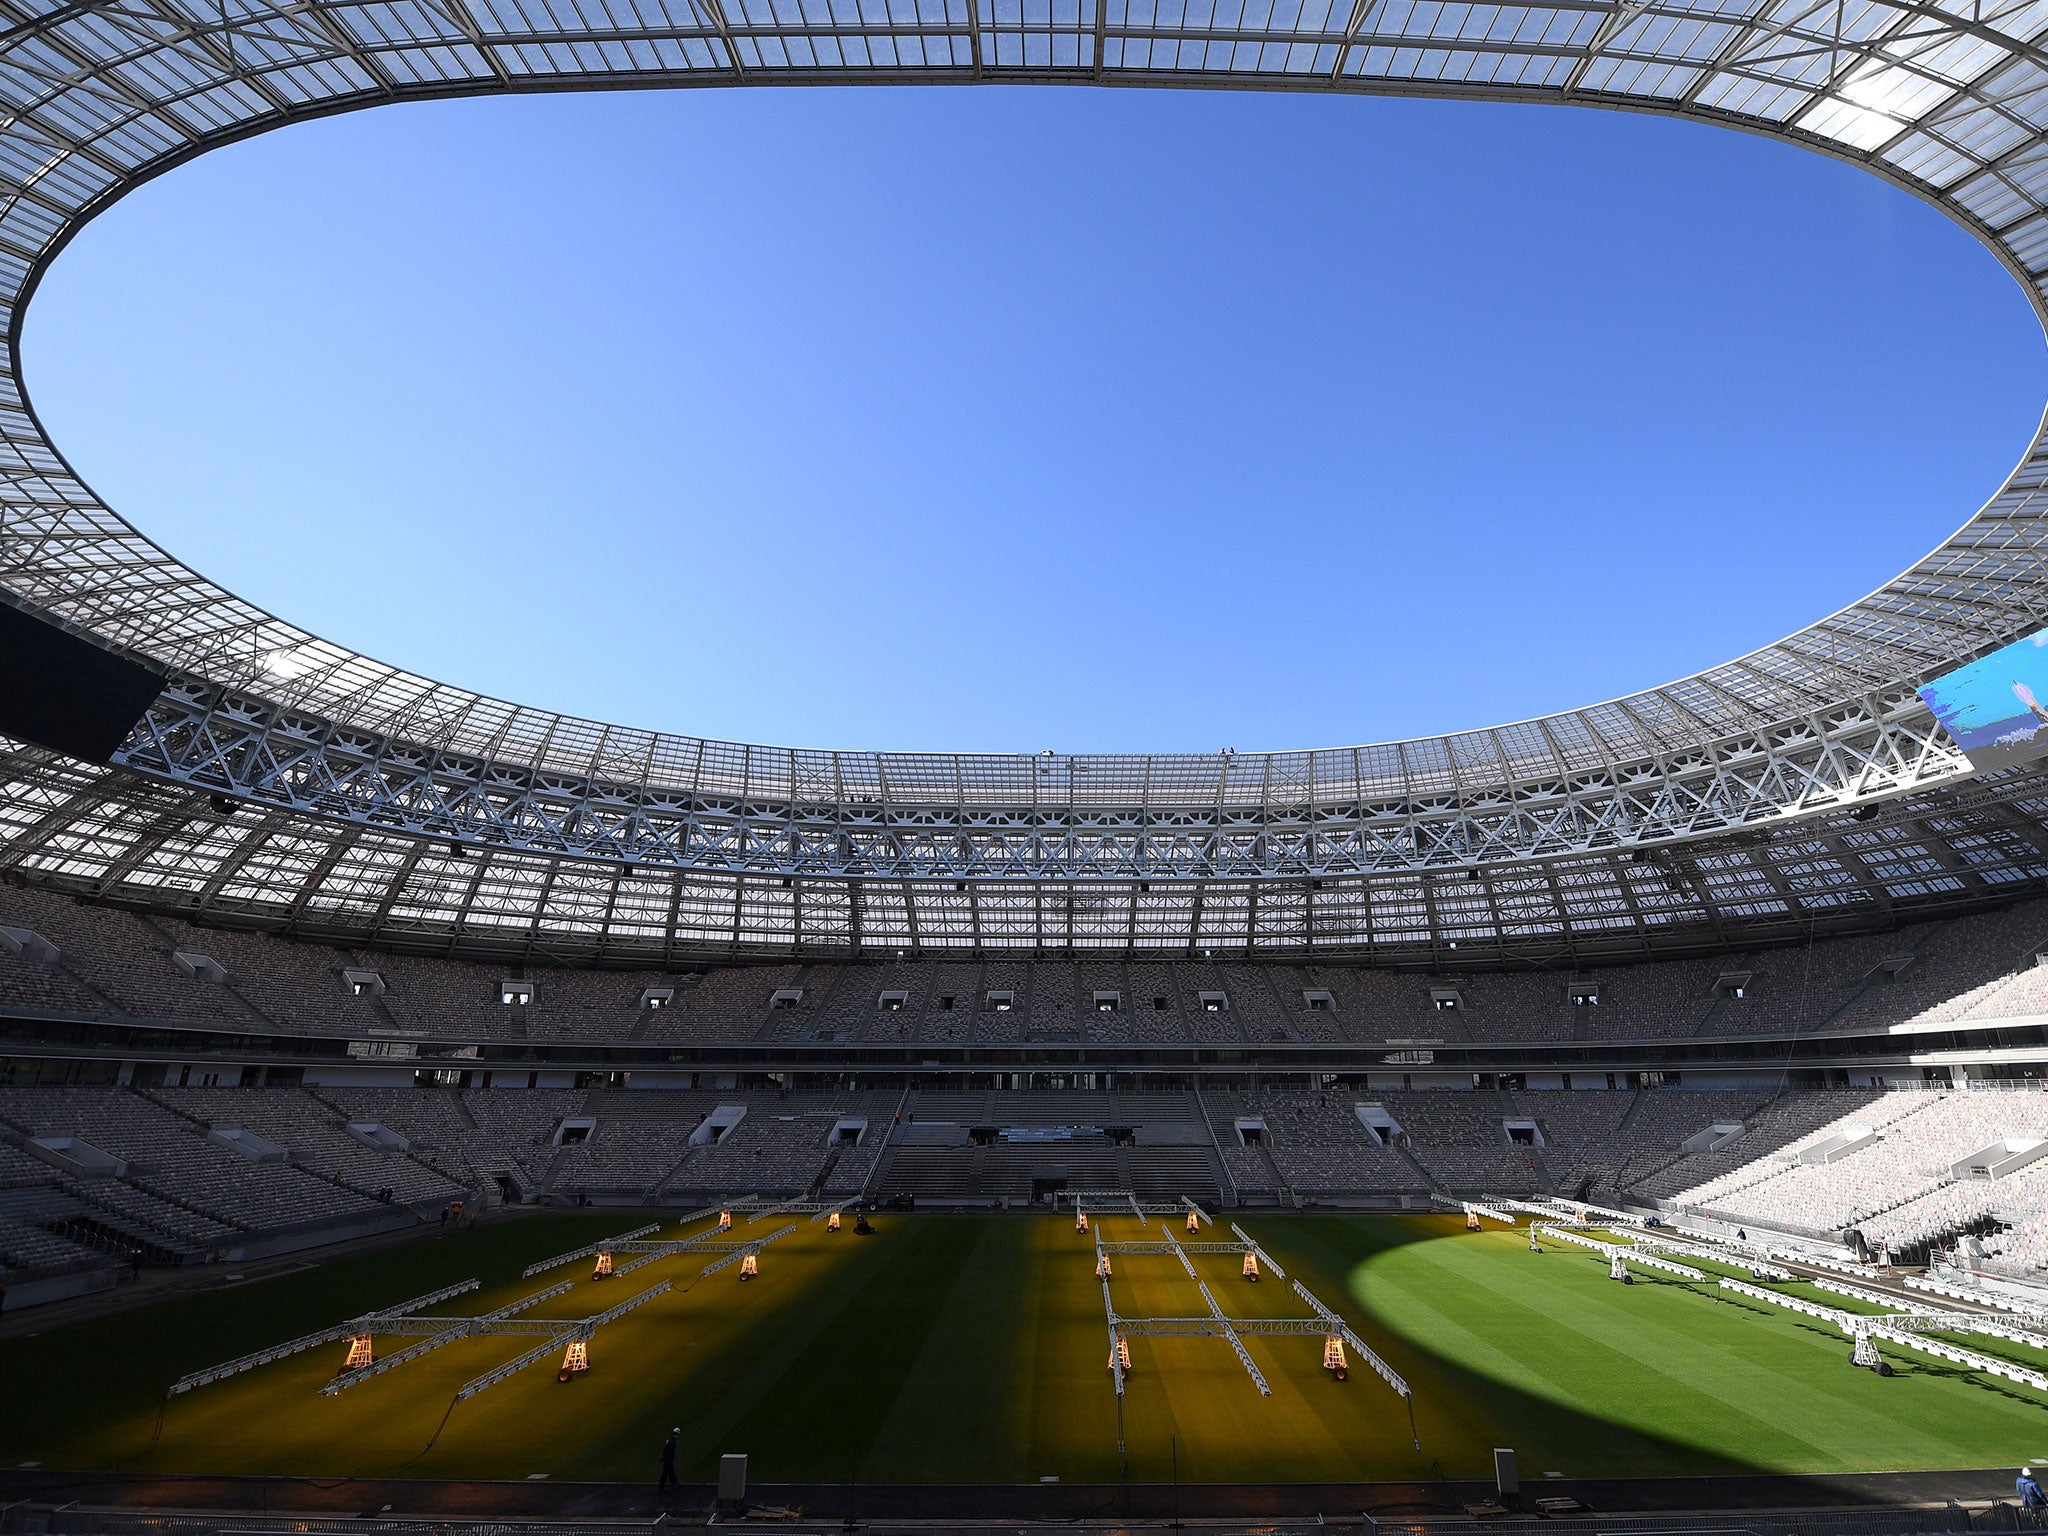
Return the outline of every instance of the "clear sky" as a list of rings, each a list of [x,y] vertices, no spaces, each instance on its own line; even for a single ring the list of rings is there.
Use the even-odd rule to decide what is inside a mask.
[[[403,106],[309,124],[213,154],[143,188],[86,231],[54,267],[26,321],[26,377],[48,428],[87,480],[146,533],[244,596],[369,654],[492,694],[637,725],[797,745],[1062,751],[1326,746],[1495,723],[1655,684],[1760,645],[1866,592],[1931,547],[1994,490],[2024,447],[2048,389],[2040,327],[1994,258],[1929,208],[1850,167],[1744,135],[1630,114],[1354,98],[995,88],[598,94]]]

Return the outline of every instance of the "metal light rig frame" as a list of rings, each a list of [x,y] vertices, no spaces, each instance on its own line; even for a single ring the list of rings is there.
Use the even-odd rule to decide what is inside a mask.
[[[1482,1217],[1513,1227],[1520,1224],[1510,1208],[1513,1202],[1494,1202],[1467,1200],[1457,1200],[1438,1195],[1432,1197],[1436,1204],[1450,1208],[1461,1209],[1468,1219]]]
[[[1610,1278],[1631,1282],[1630,1265],[1666,1272],[1687,1280],[1702,1281],[1708,1278],[1702,1271],[1640,1247],[1611,1243],[1589,1237],[1562,1224],[1539,1223],[1533,1228],[1536,1236],[1553,1238],[1598,1251],[1609,1259]]]
[[[1700,1258],[1742,1266],[1759,1279],[1788,1280],[1796,1277],[1772,1261],[1777,1257],[1789,1257],[1806,1264],[1837,1268],[1827,1257],[1806,1253],[1790,1245],[1736,1239],[1717,1233],[1666,1226],[1652,1230],[1642,1215],[1587,1202],[1570,1202],[1552,1197],[1541,1201],[1510,1199],[1495,1202],[1505,1208],[1558,1219],[1558,1224],[1569,1227],[1625,1231],[1640,1250],[1669,1256]]]
[[[1822,1305],[1756,1285],[1724,1278],[1718,1282],[1722,1289],[1831,1323],[1854,1341],[1852,1362],[1863,1367],[1879,1364],[1875,1341],[1881,1340],[2048,1393],[2048,1374],[1922,1335],[1933,1333],[1983,1333],[2048,1349],[2048,1338],[2012,1327],[2003,1319],[1930,1307],[1875,1314],[1851,1312]],[[1814,1285],[1872,1303],[1897,1306],[1901,1298],[1830,1282],[1808,1281]]]
[[[1161,1222],[1164,1240],[1105,1242],[1097,1229],[1094,1234],[1098,1278],[1102,1287],[1109,1344],[1109,1365],[1119,1403],[1124,1395],[1129,1358],[1128,1340],[1133,1337],[1216,1337],[1228,1341],[1262,1397],[1271,1396],[1271,1386],[1244,1344],[1245,1337],[1314,1336],[1324,1341],[1323,1360],[1329,1360],[1328,1340],[1337,1339],[1409,1403],[1412,1423],[1412,1392],[1405,1380],[1340,1317],[1296,1279],[1290,1282],[1296,1295],[1309,1306],[1314,1316],[1303,1318],[1237,1318],[1225,1313],[1195,1268],[1189,1253],[1226,1252],[1258,1255],[1278,1277],[1285,1273],[1252,1239],[1237,1229],[1241,1242],[1181,1244],[1169,1225]],[[1177,1258],[1207,1306],[1207,1316],[1131,1318],[1118,1313],[1103,1261],[1110,1253],[1169,1254]]]
[[[657,1223],[612,1238],[604,1239],[534,1263],[521,1272],[526,1278],[587,1257],[598,1260],[596,1278],[619,1276],[663,1259],[682,1256],[718,1254],[724,1256],[701,1272],[699,1278],[706,1277],[749,1254],[758,1255],[760,1249],[797,1231],[797,1223],[791,1222],[761,1237],[727,1238],[716,1228],[698,1236],[662,1240],[649,1236],[660,1229]],[[633,1255],[625,1264],[613,1264],[614,1257],[621,1255]],[[786,1207],[776,1207],[757,1213],[757,1217],[778,1212]]]
[[[341,1372],[319,1390],[330,1397],[457,1340],[486,1336],[527,1336],[541,1341],[521,1355],[466,1382],[454,1395],[459,1403],[564,1348],[564,1376],[587,1368],[587,1345],[599,1327],[669,1291],[671,1282],[663,1281],[598,1314],[579,1318],[536,1318],[517,1315],[573,1288],[567,1281],[478,1316],[423,1314],[419,1309],[480,1288],[478,1280],[472,1279],[387,1310],[365,1314],[349,1321],[182,1377],[167,1390],[166,1399],[297,1353],[346,1337],[350,1347]],[[419,1335],[419,1341],[380,1359],[374,1357],[372,1341],[379,1335]]]
[[[380,1320],[388,1324],[409,1317],[425,1308],[481,1288],[479,1280],[472,1278],[357,1318],[182,1376],[167,1389],[166,1398],[172,1397],[342,1338],[354,1339],[371,1330],[369,1324]]]
[[[1217,1240],[1185,1242],[1174,1234],[1170,1225],[1162,1221],[1163,1239],[1105,1241],[1098,1229],[1094,1233],[1097,1256],[1122,1253],[1180,1256],[1183,1264],[1187,1264],[1186,1255],[1191,1253],[1236,1254],[1251,1258],[1277,1278],[1286,1278],[1285,1271],[1277,1261],[1235,1223],[1229,1227],[1238,1240],[1231,1242]]]
[[[1184,1215],[1192,1223],[1187,1230],[1194,1231],[1197,1226],[1214,1225],[1214,1219],[1193,1197],[1181,1196],[1171,1200],[1146,1200],[1130,1189],[1099,1189],[1095,1190],[1065,1190],[1054,1192],[1053,1199],[1055,1210],[1063,1203],[1071,1203],[1077,1217],[1090,1210],[1098,1211],[1113,1210],[1120,1215],[1124,1207],[1141,1222],[1149,1215]]]

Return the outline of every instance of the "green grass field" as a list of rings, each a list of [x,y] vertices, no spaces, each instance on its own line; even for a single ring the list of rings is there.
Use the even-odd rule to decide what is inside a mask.
[[[1945,1469],[2048,1460],[2048,1395],[1900,1350],[1889,1381],[1847,1365],[1848,1340],[1815,1320],[1674,1279],[1614,1285],[1599,1254],[1567,1247],[1532,1256],[1521,1232],[1465,1233],[1457,1217],[1259,1217],[1244,1225],[1412,1383],[1415,1413],[1359,1362],[1341,1385],[1321,1370],[1319,1338],[1272,1336],[1248,1345],[1274,1389],[1263,1399],[1223,1340],[1140,1337],[1120,1426],[1092,1245],[1064,1217],[884,1216],[870,1239],[808,1223],[763,1252],[760,1279],[741,1285],[733,1268],[699,1280],[705,1257],[669,1259],[596,1283],[588,1262],[522,1281],[524,1264],[644,1221],[618,1212],[509,1221],[0,1343],[0,1465],[201,1473],[648,1480],[666,1429],[681,1425],[685,1479],[709,1481],[719,1452],[747,1451],[755,1481],[979,1483],[1167,1481],[1335,1481],[1488,1476],[1491,1446],[1516,1446],[1525,1477]],[[597,1332],[587,1377],[560,1385],[553,1358],[457,1406],[455,1388],[532,1344],[506,1336],[458,1341],[331,1398],[319,1396],[346,1349],[338,1342],[164,1402],[164,1386],[181,1374],[473,1275],[484,1287],[445,1310],[478,1313],[573,1276],[575,1290],[534,1309],[539,1316],[591,1315],[665,1278],[675,1289]],[[1120,1255],[1112,1286],[1124,1315],[1201,1315],[1204,1303],[1172,1256]],[[1284,1283],[1245,1284],[1233,1255],[1196,1258],[1217,1300],[1233,1315],[1307,1315]],[[1108,1217],[1105,1238],[1137,1238],[1136,1218]],[[1978,1338],[1969,1347],[2022,1356]]]

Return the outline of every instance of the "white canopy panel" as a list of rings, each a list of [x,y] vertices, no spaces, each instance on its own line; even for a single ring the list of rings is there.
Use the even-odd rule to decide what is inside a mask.
[[[236,599],[143,538],[71,474],[29,410],[15,361],[20,312],[46,264],[80,225],[140,181],[216,145],[315,115],[411,98],[604,86],[1028,82],[1409,93],[1654,110],[1766,133],[1857,163],[1933,203],[1986,241],[2048,314],[2048,0],[1570,0],[1538,5],[1330,0],[409,0],[0,0],[0,596],[168,670],[174,682],[106,775],[18,753],[0,865],[131,894],[142,877],[173,886],[169,833],[151,843],[144,803],[205,807],[217,842],[189,850],[202,902],[226,903],[260,869],[309,914],[360,859],[402,870],[369,897],[370,929],[397,923],[416,900],[474,922],[487,892],[534,932],[582,931],[557,905],[567,885],[611,887],[597,904],[667,903],[666,933],[747,931],[750,907],[804,894],[834,933],[933,934],[1004,927],[1023,903],[1037,942],[1055,942],[1096,901],[1126,933],[1257,935],[1268,921],[1337,946],[1380,923],[1313,916],[1325,893],[1413,891],[1437,938],[1458,927],[1445,892],[1456,882],[1487,892],[1495,930],[1515,929],[1499,893],[1525,883],[1566,915],[1621,911],[1644,933],[1662,899],[1743,919],[1731,889],[1651,898],[1647,871],[1701,866],[1726,846],[1821,849],[1882,830],[1929,842],[1922,878],[1984,891],[2040,877],[2029,774],[1979,782],[1912,692],[1927,677],[2048,622],[2041,437],[1999,494],[1930,555],[1876,593],[1771,647],[1666,686],[1565,714],[1447,737],[1281,754],[1038,756],[857,753],[757,747],[599,724],[477,696],[354,654]],[[1840,879],[1872,902],[1921,899],[1859,860]],[[762,919],[760,942],[801,944],[810,918]],[[1168,895],[1243,917],[1152,913]],[[741,917],[682,923],[701,893]],[[266,861],[283,842],[321,850],[307,867]],[[49,860],[64,838],[123,851]],[[431,873],[452,845],[466,872]]]

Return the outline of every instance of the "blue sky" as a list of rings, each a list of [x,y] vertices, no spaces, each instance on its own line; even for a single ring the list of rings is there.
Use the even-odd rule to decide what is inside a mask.
[[[1657,683],[1769,641],[1886,580],[1966,518],[2018,458],[2048,391],[2040,328],[1994,259],[1926,206],[1854,169],[1754,137],[1636,115],[1390,100],[1008,88],[602,94],[404,106],[309,124],[216,153],[146,186],[86,230],[52,270],[26,320],[26,375],[45,424],[88,481],[149,535],[243,595],[370,654],[484,691],[631,724],[799,745],[1061,751],[1325,746],[1502,722]]]

